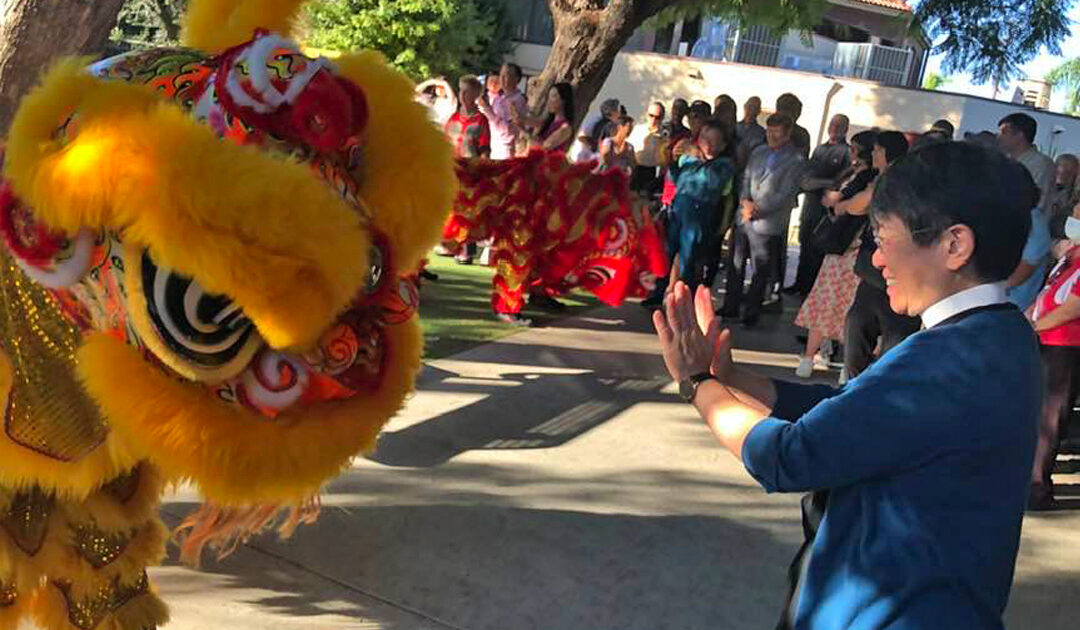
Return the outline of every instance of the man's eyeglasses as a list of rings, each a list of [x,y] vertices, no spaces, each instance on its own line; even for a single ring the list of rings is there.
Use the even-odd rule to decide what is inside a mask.
[[[881,237],[877,229],[872,230],[873,241],[876,247],[881,248],[884,242]],[[935,228],[922,228],[911,232],[911,236],[914,237],[921,234],[929,233],[935,231]],[[941,232],[943,234],[949,229],[947,229]]]
[[[648,118],[653,119],[661,119],[664,117],[660,114],[656,114],[651,113],[647,114]]]

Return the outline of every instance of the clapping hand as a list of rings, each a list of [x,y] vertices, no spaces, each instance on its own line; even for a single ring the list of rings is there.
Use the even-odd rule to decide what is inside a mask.
[[[720,323],[716,318],[709,289],[701,285],[693,298],[688,286],[680,280],[666,297],[663,309],[654,313],[654,325],[658,334],[666,367],[673,378],[678,381],[709,371],[721,382],[725,383],[729,381],[733,368],[730,331],[721,330]]]

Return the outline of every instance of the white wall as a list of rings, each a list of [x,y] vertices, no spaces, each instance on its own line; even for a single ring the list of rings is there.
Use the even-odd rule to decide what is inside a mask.
[[[618,98],[626,107],[630,115],[642,122],[649,103],[657,99],[669,105],[674,98],[701,99],[712,103],[716,96],[727,93],[741,105],[750,96],[760,96],[767,112],[771,111],[776,97],[785,92],[797,94],[805,105],[800,124],[808,129],[814,144],[823,139],[829,118],[838,112],[849,115],[854,131],[872,127],[910,131],[925,131],[937,119],[946,118],[956,126],[958,134],[967,131],[997,130],[997,121],[1013,111],[1025,111],[1039,122],[1039,131],[1036,142],[1046,153],[1080,152],[1080,119],[1016,106],[1012,104],[962,95],[889,86],[854,79],[838,78],[790,70],[638,52],[620,53],[594,107],[604,98]],[[539,73],[547,59],[549,47],[521,44],[512,56],[530,75]],[[644,135],[644,123],[635,130],[635,138]],[[1063,129],[1056,140],[1051,139],[1054,127]]]

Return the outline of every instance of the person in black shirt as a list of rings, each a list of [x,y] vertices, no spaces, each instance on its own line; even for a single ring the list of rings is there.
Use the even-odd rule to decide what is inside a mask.
[[[844,378],[853,379],[867,369],[873,360],[879,337],[881,354],[886,352],[920,329],[921,323],[920,318],[900,315],[893,311],[886,290],[886,281],[880,269],[873,265],[872,258],[877,247],[872,230],[865,230],[854,270],[860,279],[854,302],[847,314],[844,345]],[[908,143],[903,134],[893,131],[879,133],[875,148],[874,166],[879,170],[884,170],[890,164],[908,152]]]
[[[814,249],[810,243],[810,236],[826,213],[822,200],[825,191],[835,185],[839,177],[851,167],[850,149],[846,138],[849,127],[849,117],[838,113],[831,119],[828,129],[828,140],[816,148],[809,164],[810,171],[803,182],[804,199],[800,217],[799,236],[800,250],[798,268],[795,283],[784,291],[790,294],[807,295],[813,286],[823,261],[824,254]]]
[[[673,140],[683,136],[689,135],[689,130],[686,126],[684,121],[690,112],[690,106],[687,100],[680,98],[676,98],[672,103],[670,119],[662,128],[662,135],[666,138]]]
[[[791,144],[800,150],[805,158],[810,157],[810,143],[811,141],[809,132],[797,122],[800,117],[803,110],[803,105],[800,99],[792,93],[785,93],[778,97],[776,103],[776,111],[787,115],[795,121],[791,137]]]

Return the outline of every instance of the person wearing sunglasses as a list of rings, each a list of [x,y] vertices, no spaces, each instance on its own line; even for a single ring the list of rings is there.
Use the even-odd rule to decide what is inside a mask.
[[[843,388],[787,383],[761,377],[732,362],[732,332],[720,329],[707,288],[692,296],[687,286],[679,283],[654,317],[664,360],[684,399],[694,406],[721,445],[741,460],[752,477],[768,492],[830,491],[820,526],[801,567],[779,628],[821,629],[952,628],[1000,630],[1012,583],[1042,403],[1042,384],[1038,342],[1024,314],[1006,299],[1003,283],[1019,263],[1031,223],[1020,165],[998,152],[958,141],[927,146],[895,161],[876,183],[870,213],[877,246],[872,261],[886,279],[889,305],[895,312],[922,319],[925,329],[908,338]]]
[[[666,109],[662,102],[654,102],[649,107],[646,114],[648,130],[636,155],[636,166],[634,170],[631,186],[637,193],[647,200],[660,191],[661,183],[658,176],[658,170],[662,163],[662,151],[666,141],[663,132]]]

